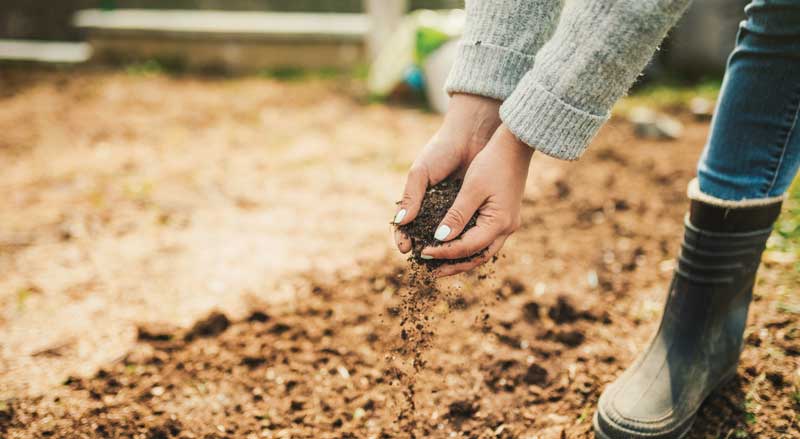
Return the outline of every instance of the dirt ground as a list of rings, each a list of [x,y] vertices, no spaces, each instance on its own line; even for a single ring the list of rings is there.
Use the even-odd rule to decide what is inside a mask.
[[[391,249],[389,225],[404,174],[415,152],[436,127],[439,117],[414,109],[364,103],[348,81],[283,83],[260,79],[212,80],[102,73],[4,73],[0,112],[0,283],[0,438],[364,438],[433,437],[553,439],[591,437],[592,410],[603,387],[625,368],[655,330],[678,247],[686,205],[685,190],[709,126],[681,115],[687,129],[679,141],[640,140],[623,120],[609,123],[582,161],[567,164],[536,155],[523,208],[523,228],[507,242],[501,258],[481,272],[441,282],[450,294],[431,309],[436,334],[415,379],[416,409],[400,423],[397,416],[405,408],[404,389],[390,364],[401,339],[398,308],[406,283],[407,263]],[[769,254],[762,265],[738,376],[704,405],[690,438],[800,438],[800,334],[796,261],[783,253]]]

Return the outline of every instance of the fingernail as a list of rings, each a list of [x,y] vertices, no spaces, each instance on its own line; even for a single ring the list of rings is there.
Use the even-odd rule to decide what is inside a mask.
[[[398,211],[394,219],[394,223],[397,224],[398,224],[403,220],[406,215],[407,212],[406,209],[400,209],[402,210]]]
[[[421,254],[420,257],[425,260],[429,260],[433,259],[433,256],[428,255],[424,254]]]
[[[434,238],[439,241],[442,241],[450,234],[451,230],[449,226],[445,225],[440,225],[437,229],[434,235]]]

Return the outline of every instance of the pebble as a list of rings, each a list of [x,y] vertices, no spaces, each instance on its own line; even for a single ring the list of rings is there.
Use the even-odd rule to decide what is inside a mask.
[[[689,103],[689,109],[694,116],[698,120],[707,120],[711,119],[714,111],[715,103],[708,99],[700,97],[696,97],[691,99]]]
[[[677,139],[682,136],[684,128],[681,122],[665,114],[658,113],[650,108],[644,107],[636,107],[628,114],[628,119],[634,126],[635,133],[638,137],[648,139]]]

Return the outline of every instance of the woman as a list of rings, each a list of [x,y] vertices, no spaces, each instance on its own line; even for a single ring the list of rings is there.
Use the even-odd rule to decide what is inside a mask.
[[[690,0],[570,0],[565,6],[563,0],[467,0],[467,27],[446,89],[453,97],[441,128],[421,152],[410,171],[395,222],[401,225],[415,220],[426,188],[455,172],[465,172],[462,190],[434,236],[445,244],[423,250],[424,258],[451,259],[464,257],[489,249],[472,261],[442,267],[438,274],[445,276],[469,270],[491,258],[520,224],[519,212],[530,160],[535,150],[563,160],[577,160],[608,117],[610,108],[629,88],[652,55],[655,48],[686,8]],[[779,213],[783,197],[800,164],[800,0],[754,0],[746,8],[747,19],[741,24],[736,49],[731,54],[709,139],[698,166],[698,175],[688,189],[690,203],[683,243],[658,333],[632,366],[603,391],[594,420],[595,430],[600,438],[680,438],[686,435],[703,400],[724,381],[735,374],[756,271],[770,230]],[[454,241],[475,211],[479,213],[477,226]],[[411,248],[408,238],[395,231],[398,248],[405,253]]]

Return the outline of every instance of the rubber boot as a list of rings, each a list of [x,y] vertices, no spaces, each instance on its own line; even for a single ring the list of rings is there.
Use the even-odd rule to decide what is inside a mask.
[[[606,388],[600,398],[594,418],[594,429],[599,439],[679,439],[687,434],[702,403],[715,388],[735,375],[743,343],[743,335],[757,269],[773,224],[780,212],[781,200],[743,207],[730,208],[692,200],[690,213],[685,222],[685,233],[681,251],[670,287],[659,329],[647,348],[620,377]]]

